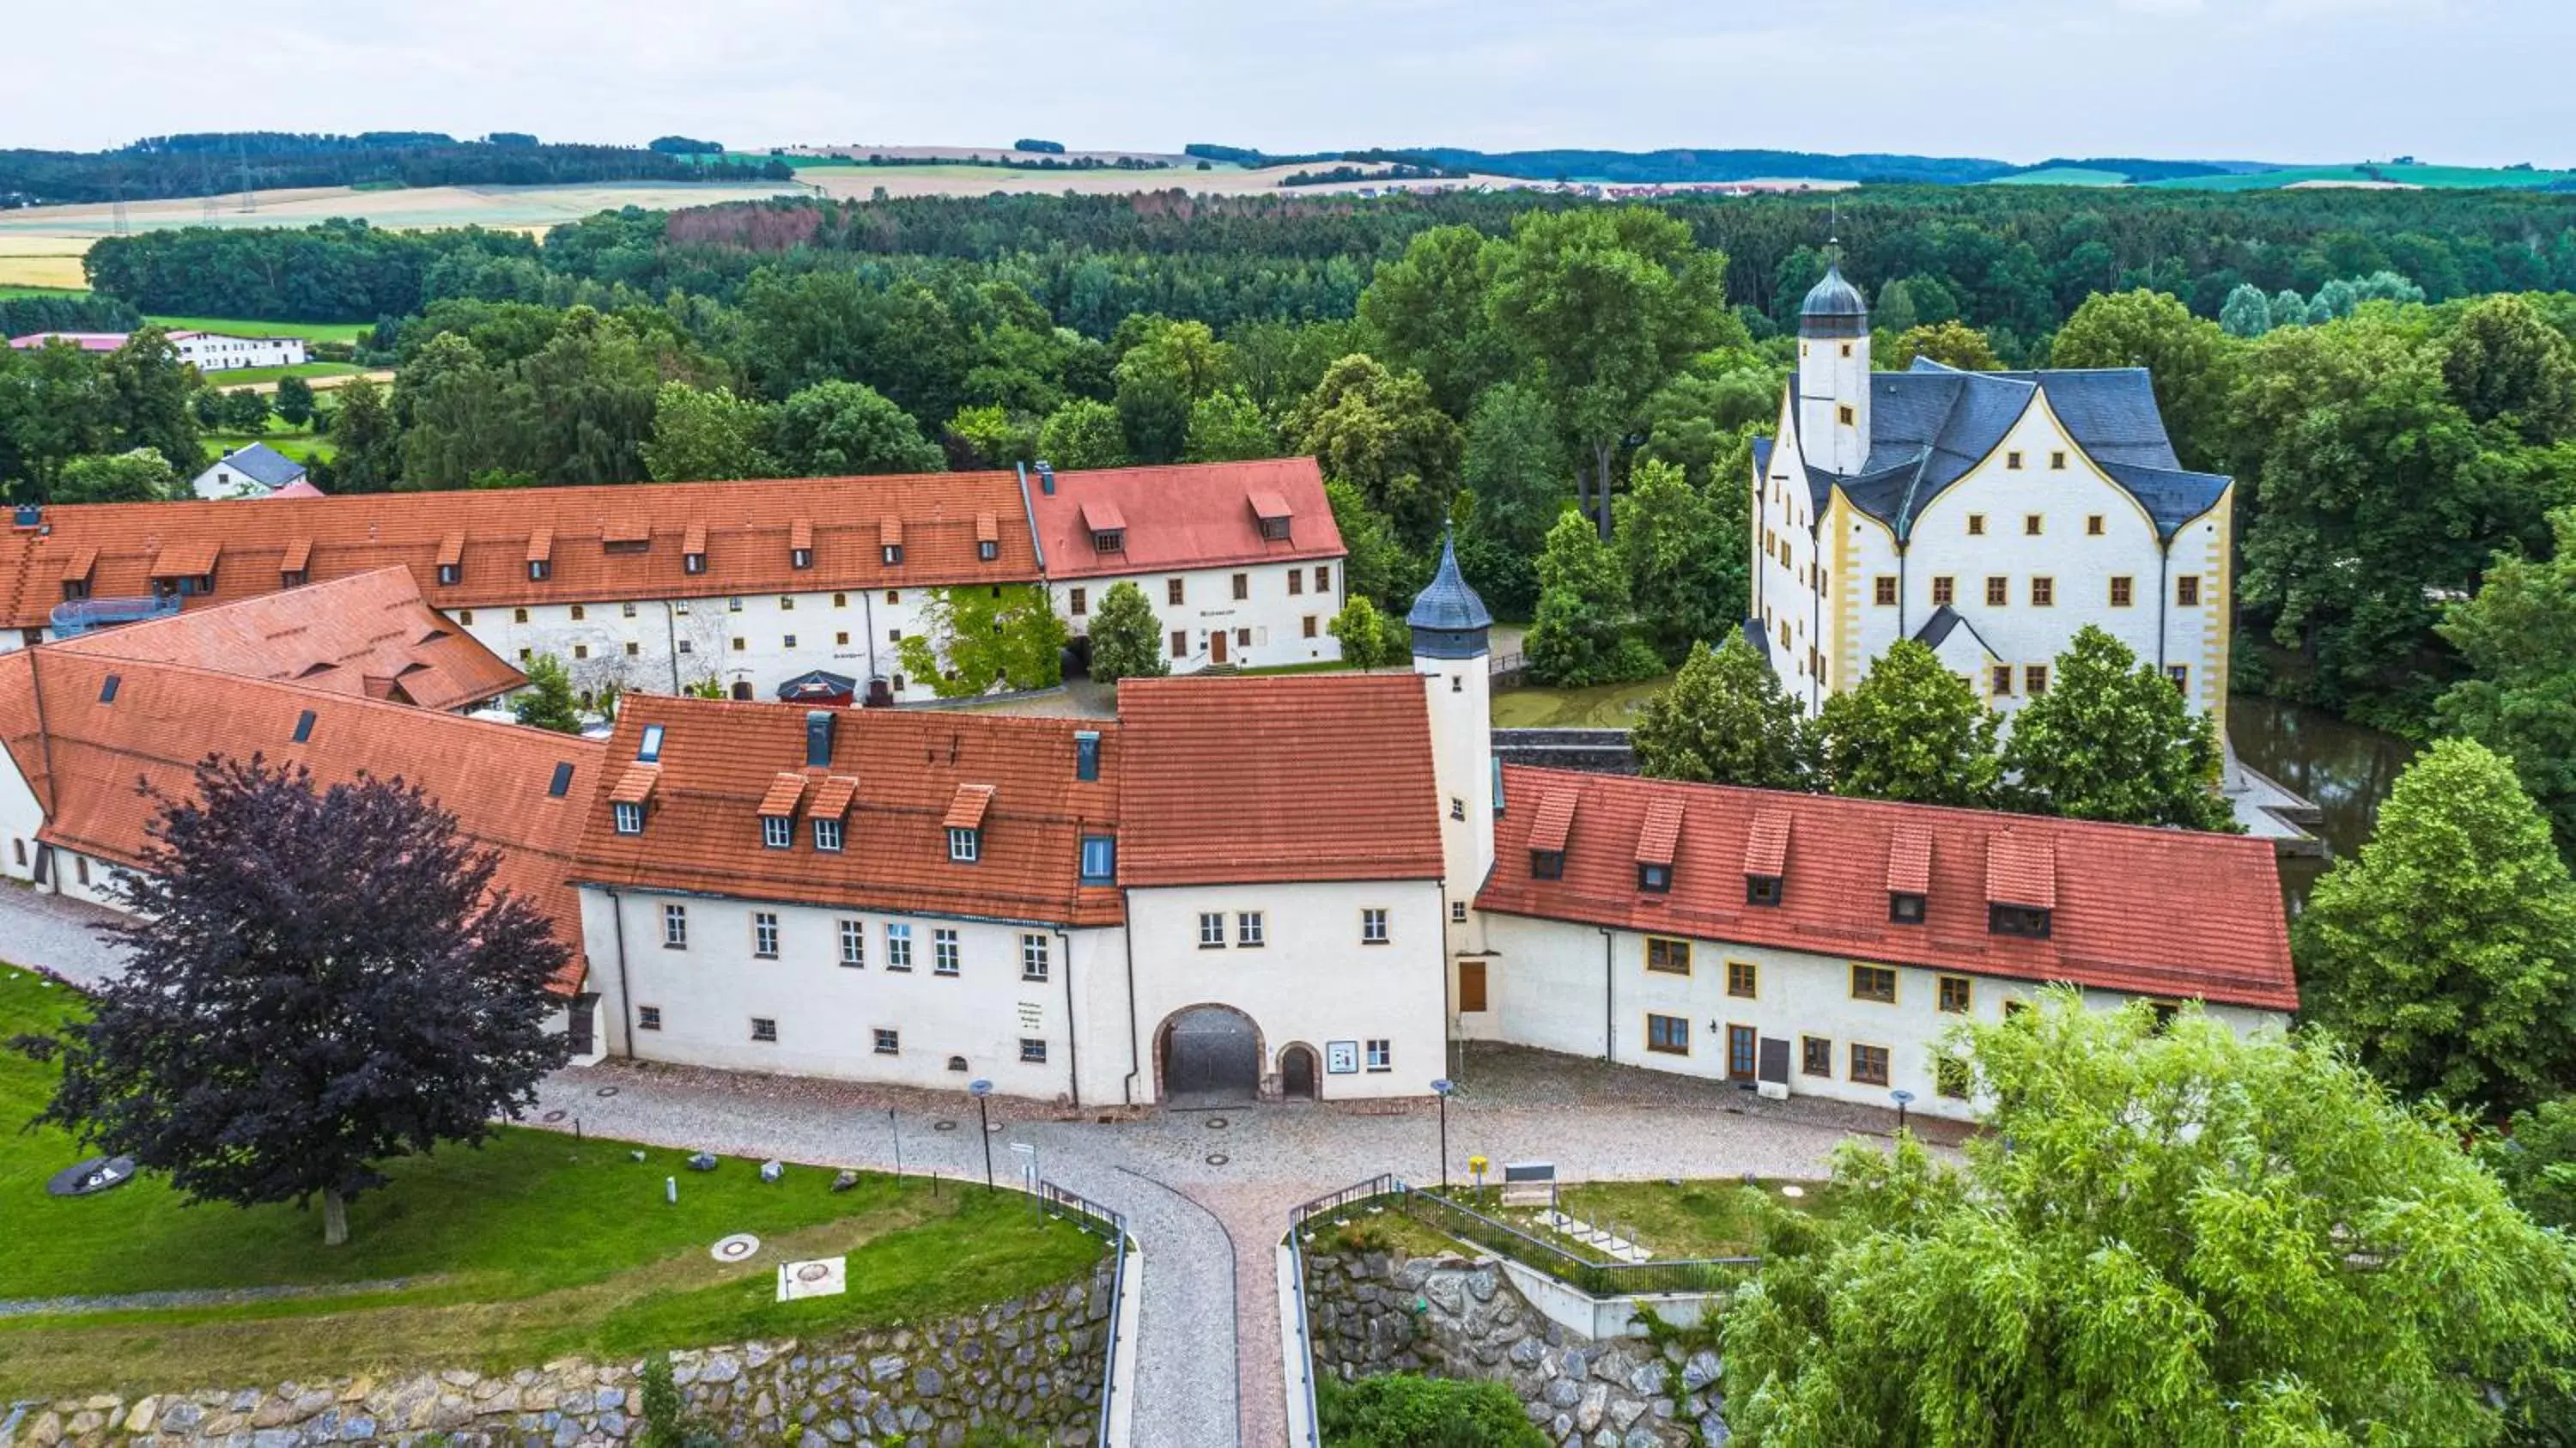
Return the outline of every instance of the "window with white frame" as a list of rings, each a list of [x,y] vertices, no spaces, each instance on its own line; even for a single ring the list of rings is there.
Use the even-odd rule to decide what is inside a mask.
[[[613,815],[616,834],[635,835],[642,833],[644,819],[644,809],[640,802],[619,801],[613,804]]]
[[[779,916],[773,912],[755,912],[753,916],[753,933],[754,955],[759,958],[776,959],[779,953]]]
[[[1199,916],[1199,946],[1203,949],[1222,949],[1225,944],[1225,921],[1222,912],[1202,912]]]
[[[874,1054],[895,1055],[899,1054],[899,1033],[896,1029],[882,1028],[874,1028],[873,1033]]]
[[[952,862],[973,863],[979,859],[980,851],[979,831],[972,828],[953,827],[948,830],[948,843],[949,857]]]
[[[1365,945],[1375,945],[1388,943],[1388,910],[1372,907],[1361,910],[1361,943]]]
[[[855,919],[843,919],[838,922],[839,942],[839,963],[844,967],[863,968],[865,964],[865,927],[862,921]]]
[[[1023,933],[1020,939],[1023,979],[1027,981],[1046,981],[1050,974],[1050,944],[1047,935],[1036,933]]]
[[[663,943],[666,948],[687,949],[687,920],[686,907],[678,904],[666,904],[663,908]]]
[[[952,928],[934,928],[934,969],[936,974],[944,976],[955,976],[959,974],[960,960],[958,932]]]
[[[912,969],[912,933],[909,924],[890,923],[886,926],[887,970],[908,971]]]
[[[1237,919],[1237,945],[1247,948],[1257,948],[1264,944],[1264,921],[1262,911],[1238,912]]]
[[[843,822],[839,819],[816,818],[812,822],[814,849],[824,852],[840,852],[843,847]]]
[[[1366,1069],[1371,1072],[1385,1072],[1391,1070],[1391,1041],[1387,1038],[1373,1038],[1366,1041]]]
[[[1044,1064],[1047,1059],[1047,1044],[1042,1038],[1019,1038],[1019,1058],[1022,1063],[1033,1064]]]
[[[658,1031],[662,1028],[662,1013],[660,1007],[647,1005],[637,1007],[637,1025],[639,1030]]]
[[[792,840],[791,820],[782,816],[764,816],[762,821],[764,846],[771,849],[785,849],[790,847]]]

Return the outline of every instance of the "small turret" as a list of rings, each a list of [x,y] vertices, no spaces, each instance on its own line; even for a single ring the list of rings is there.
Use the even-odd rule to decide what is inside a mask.
[[[1491,614],[1459,570],[1453,537],[1445,537],[1436,576],[1415,599],[1406,617],[1411,633],[1414,669],[1425,687],[1435,777],[1441,800],[1445,888],[1451,901],[1472,901],[1493,865],[1497,778],[1491,733],[1489,651]],[[1447,927],[1451,952],[1482,951],[1481,918],[1452,918]]]
[[[1459,659],[1482,656],[1488,652],[1491,615],[1471,586],[1465,582],[1457,564],[1453,537],[1444,535],[1443,552],[1433,580],[1415,599],[1405,619],[1412,632],[1412,648],[1416,658]]]
[[[1859,290],[1833,264],[1806,297],[1801,309],[1798,376],[1800,452],[1805,462],[1847,477],[1861,473],[1870,449],[1870,338],[1867,309]]]

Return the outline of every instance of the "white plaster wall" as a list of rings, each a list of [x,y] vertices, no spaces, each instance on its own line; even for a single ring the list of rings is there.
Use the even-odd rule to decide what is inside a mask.
[[[1044,925],[940,918],[836,907],[583,887],[583,939],[591,965],[589,987],[601,996],[601,1041],[609,1054],[709,1067],[887,1083],[963,1093],[970,1078],[989,1078],[1001,1094],[1048,1099],[1072,1095],[1076,1052],[1090,1058],[1092,1041],[1075,1041],[1076,1031],[1101,1036],[1085,981],[1120,962],[1122,942],[1114,929],[1057,930]],[[1124,1069],[1124,1040],[1112,1040],[1108,1058],[1082,1062],[1090,1101]],[[1042,982],[1022,979],[1021,935],[1040,934],[1049,940],[1049,976]],[[866,927],[866,963],[859,968],[840,965],[839,921],[857,919]],[[779,915],[780,951],[774,960],[753,955],[753,916],[765,910]],[[959,933],[960,973],[952,978],[935,973],[934,930]],[[886,925],[910,925],[914,952],[909,972],[890,968]],[[688,910],[688,948],[663,946],[663,907],[673,903]],[[899,1032],[899,1054],[877,1054],[873,1032],[882,1027]],[[660,1007],[660,1030],[628,1029],[643,1006]],[[1023,1037],[1047,1042],[1045,1063],[1020,1060]],[[776,1042],[753,1040],[754,1017],[776,1021]],[[950,1057],[964,1057],[967,1070],[950,1070]],[[1076,987],[1069,1016],[1067,979]]]
[[[0,749],[0,875],[17,881],[32,882],[37,853],[43,848],[36,837],[44,822],[43,810],[24,776],[19,771],[11,754]]]
[[[173,345],[181,360],[197,367],[200,372],[215,372],[242,368],[301,365],[308,360],[305,341],[295,338],[245,338],[209,334],[177,340]]]
[[[747,681],[756,699],[773,700],[778,683],[818,668],[854,678],[862,696],[872,675],[901,676],[898,639],[921,632],[924,589],[880,589],[525,606],[525,624],[512,606],[448,609],[448,615],[498,655],[524,668],[535,656],[550,654],[566,663],[577,690],[595,691],[612,682],[621,687],[673,693],[674,666],[681,687],[712,677],[728,687]],[[906,677],[897,702],[935,698],[927,685]]]
[[[266,486],[224,461],[219,461],[195,478],[192,486],[196,497],[207,500],[230,500],[265,496],[270,491]]]
[[[1766,630],[1773,667],[1785,690],[1813,710],[1821,706],[1822,685],[1809,668],[1809,649],[1822,647],[1817,535],[1811,493],[1795,437],[1789,431],[1790,408],[1795,398],[1784,395],[1780,430],[1776,437],[1769,468],[1759,482],[1754,531],[1754,615]]]
[[[1938,1010],[1938,976],[1967,974],[1972,982],[1970,1020],[2000,1020],[2006,1000],[2033,997],[2039,983],[1900,964],[1893,1005],[1851,998],[1848,958],[1694,940],[1689,976],[1646,970],[1646,934],[1619,929],[1610,933],[1608,979],[1615,1062],[1724,1080],[1728,1025],[1753,1026],[1761,1036],[1789,1041],[1790,1092],[1887,1108],[1893,1088],[1912,1091],[1914,1113],[1971,1119],[1975,1103],[1939,1096],[1934,1073],[1943,1035],[1964,1018]],[[1488,991],[1493,1010],[1477,1035],[1599,1058],[1603,1053],[1604,976],[1603,935],[1596,926],[1496,915],[1487,929],[1497,954],[1488,962]],[[1648,1013],[1690,1021],[1689,1053],[1681,1055],[1646,1050]],[[1888,1081],[1884,1086],[1850,1081],[1850,1048],[1855,1043],[1888,1049]],[[2209,1012],[2242,1033],[2282,1025],[2280,1014],[2222,1006]],[[1833,1075],[1804,1075],[1802,1037],[1820,1036],[1833,1042]],[[1728,961],[1750,962],[1758,968],[1757,995],[1750,1000],[1726,994]],[[2120,992],[2087,990],[2087,1002],[2113,1009],[2129,997]]]
[[[1047,585],[1056,609],[1074,636],[1083,636],[1111,587],[1122,581],[1132,582],[1146,595],[1165,636],[1164,652],[1175,673],[1193,672],[1212,663],[1211,631],[1227,631],[1226,663],[1250,669],[1340,659],[1340,649],[1328,626],[1343,604],[1343,559],[1338,557],[1291,564],[1265,563],[1234,568],[1175,570],[1084,578],[1054,578]],[[1189,632],[1188,649],[1184,656],[1169,656],[1168,635],[1177,629]],[[1183,581],[1183,604],[1168,604],[1168,583],[1174,577]],[[1078,588],[1085,592],[1086,612],[1072,615],[1070,593]],[[1247,599],[1233,598],[1232,579],[1238,573],[1246,575]],[[1326,569],[1327,588],[1320,592],[1314,588],[1316,568]],[[1290,574],[1298,576],[1301,592],[1288,593]],[[1305,637],[1304,620],[1314,619],[1315,637]]]
[[[1265,1074],[1276,1073],[1281,1051],[1290,1044],[1306,1044],[1318,1055],[1318,1090],[1325,1099],[1427,1095],[1430,1081],[1446,1075],[1443,999],[1445,986],[1440,887],[1435,880],[1134,888],[1128,892],[1128,919],[1135,955],[1135,1009],[1146,1065],[1139,1078],[1138,1101],[1156,1099],[1155,1039],[1170,1016],[1188,1006],[1212,1003],[1230,1006],[1249,1016],[1261,1034]],[[1328,1041],[1387,1038],[1393,1059],[1387,1071],[1329,1075],[1321,1070]],[[1389,944],[1362,946],[1360,911],[1367,906],[1389,909]],[[1234,945],[1237,913],[1261,910],[1267,944],[1254,950]],[[1224,913],[1228,945],[1203,951],[1197,943],[1201,911]]]

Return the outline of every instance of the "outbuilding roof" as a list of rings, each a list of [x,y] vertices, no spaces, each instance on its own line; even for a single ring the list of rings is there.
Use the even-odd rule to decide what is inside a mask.
[[[253,443],[223,455],[220,463],[244,474],[264,487],[275,490],[306,477],[307,468],[263,443]]]
[[[2298,1007],[2274,854],[2269,842],[2241,837],[1505,765],[1503,798],[1514,803],[1497,822],[1497,865],[1477,898],[1482,910],[1898,964],[2284,1011]],[[1639,890],[1640,843],[1677,804],[1682,818],[1669,893]],[[1564,792],[1578,796],[1581,825],[1566,843],[1561,878],[1536,879],[1529,865],[1533,833],[1551,829]],[[1992,933],[1988,912],[1995,903],[2050,910],[2046,939]],[[1775,868],[1783,884],[1777,905],[1749,904],[1745,876]],[[1893,923],[1889,895],[1896,890],[1925,895],[1923,924]],[[2188,914],[2191,930],[2174,929],[2178,913]]]
[[[1052,494],[1036,476],[1028,484],[1028,507],[1051,577],[1072,579],[1340,558],[1345,549],[1327,502],[1318,466],[1311,457],[1270,460],[1055,473]],[[1264,501],[1286,513],[1287,537],[1267,537],[1262,525]],[[1120,533],[1120,550],[1103,554],[1095,545],[1095,534]]]

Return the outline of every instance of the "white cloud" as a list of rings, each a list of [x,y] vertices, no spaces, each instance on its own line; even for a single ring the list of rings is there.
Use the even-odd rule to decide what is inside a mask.
[[[636,142],[673,130],[742,145],[810,141],[994,144],[1032,133],[1080,144],[1168,148],[1201,139],[1282,149],[1436,143],[1487,147],[1732,147],[1986,155],[2018,160],[2087,153],[2337,160],[2404,152],[2462,162],[2576,162],[2564,149],[2576,108],[2556,71],[2576,39],[2576,9],[2553,0],[1658,0],[1318,0],[1303,6],[1103,0],[463,0],[420,6],[293,0],[127,0],[80,6],[9,0],[11,50],[81,63],[20,69],[0,101],[0,146],[100,146],[167,130],[529,129],[549,138]]]

